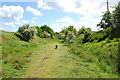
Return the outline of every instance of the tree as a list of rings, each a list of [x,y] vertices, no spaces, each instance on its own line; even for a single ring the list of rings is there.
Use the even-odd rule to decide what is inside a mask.
[[[66,39],[66,42],[70,43],[73,42],[76,36],[75,35],[73,32],[68,31]]]
[[[77,32],[76,28],[73,27],[75,26],[70,25],[69,27],[65,28],[60,32],[61,34],[60,33],[60,38],[64,40],[69,43],[73,42],[76,36]]]
[[[77,35],[77,31],[75,27],[74,29],[74,26],[70,25],[67,29],[69,31],[73,32],[75,36]]]
[[[83,27],[78,31],[77,37],[78,36],[82,34],[85,34],[87,38],[91,33],[92,31],[91,32],[91,28],[87,28]]]
[[[32,27],[31,28],[29,24],[25,24],[27,25],[20,26],[18,30],[18,31],[21,35],[21,38],[26,41],[29,41],[30,39],[35,37],[37,33],[37,32],[36,28]]]
[[[30,25],[29,24],[25,24],[25,25],[20,26],[18,30],[18,32],[22,33],[25,29],[28,29]]]
[[[119,37],[120,39],[120,1],[117,6],[116,6],[114,11],[113,11],[111,20],[114,27],[111,33],[111,38],[116,38],[114,37],[118,38]]]
[[[59,36],[62,36],[62,39],[65,39],[67,38],[68,32],[67,28],[65,28],[59,33],[61,33],[63,34]],[[64,34],[64,38],[63,37]]]
[[[50,35],[51,33],[51,38],[53,38],[55,34],[54,35],[54,31],[49,27],[50,26],[45,25],[41,26],[42,32],[44,32],[44,31],[49,33]]]
[[[31,39],[32,37],[32,33],[27,29],[26,29],[20,34],[22,34],[22,38],[27,41]]]
[[[40,38],[44,38],[44,33],[42,31],[41,27],[36,26],[38,27],[36,27],[38,34],[37,34]]]
[[[83,40],[79,42],[84,43],[88,42],[88,39],[87,39],[91,34],[92,33],[91,28],[87,28],[83,27],[78,31],[77,38],[78,36],[78,39]]]
[[[32,36],[30,37],[32,38],[36,37],[38,33],[36,27],[31,27],[27,29],[30,31],[30,32]]]
[[[99,27],[105,29],[109,27],[113,27],[111,21],[111,13],[108,11],[106,11],[104,15],[101,17],[103,17],[100,23],[96,25],[99,26],[101,26]]]
[[[70,25],[67,29],[70,31],[73,31],[74,30],[74,26]]]
[[[59,32],[55,32],[55,38],[58,39],[59,39],[59,35],[60,33]]]
[[[65,40],[65,34],[63,33],[59,33],[58,38],[59,39]]]
[[[44,38],[51,38],[51,34],[50,34],[46,31],[42,32],[44,33]]]
[[[115,28],[120,29],[120,1],[117,6],[116,6],[114,11],[113,12],[113,16],[112,20]]]

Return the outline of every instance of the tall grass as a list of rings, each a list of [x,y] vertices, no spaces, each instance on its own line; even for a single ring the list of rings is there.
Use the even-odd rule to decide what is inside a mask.
[[[97,43],[92,42],[94,43],[91,43],[79,44],[73,43],[69,45],[71,49],[71,53],[75,53],[73,54],[78,55],[79,58],[83,59],[84,64],[85,63],[87,62],[92,63],[98,65],[99,68],[105,73],[109,74],[118,75],[118,41],[115,40],[117,39],[107,41],[109,40],[107,39],[105,40]]]

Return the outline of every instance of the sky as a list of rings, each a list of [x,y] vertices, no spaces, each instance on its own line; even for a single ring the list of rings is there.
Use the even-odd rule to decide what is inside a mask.
[[[0,30],[8,31],[12,32],[16,32],[20,26],[24,25],[25,24],[30,24],[30,26],[38,26],[47,25],[52,28],[55,32],[59,32],[60,31],[66,27],[69,27],[69,25],[74,25],[74,27],[78,30],[82,27],[90,28],[94,31],[96,31],[100,29],[100,28],[96,26],[100,21],[102,17],[102,16],[107,9],[106,2],[106,0],[0,0],[2,2],[0,5]],[[118,0],[109,0],[109,7],[111,12],[115,9],[110,6],[115,6],[120,1]]]

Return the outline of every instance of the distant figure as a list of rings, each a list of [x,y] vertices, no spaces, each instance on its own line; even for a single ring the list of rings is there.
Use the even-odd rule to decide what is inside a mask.
[[[58,47],[58,45],[55,45],[55,49],[59,48]]]

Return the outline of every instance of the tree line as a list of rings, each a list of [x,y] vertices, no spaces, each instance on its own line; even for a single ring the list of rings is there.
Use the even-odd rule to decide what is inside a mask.
[[[76,28],[75,29],[73,25],[71,25],[68,27],[63,29],[62,31],[58,32],[54,32],[49,26],[45,25],[38,27],[40,26],[31,26],[31,28],[29,24],[24,25],[19,27],[18,31],[20,34],[21,38],[27,41],[28,41],[33,38],[37,37],[37,36],[41,38],[46,38],[61,39],[68,43],[72,43],[74,41],[78,39],[79,44],[80,43],[93,42],[99,42],[106,39],[107,38],[112,39],[120,37],[120,3],[119,1],[118,5],[115,6],[115,10],[114,11],[110,13],[110,11],[106,11],[102,17],[101,21],[96,25],[99,27],[104,29],[99,31],[94,32],[93,30],[92,32],[90,28],[88,28],[82,27],[81,29],[77,31]]]

